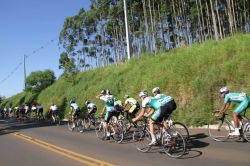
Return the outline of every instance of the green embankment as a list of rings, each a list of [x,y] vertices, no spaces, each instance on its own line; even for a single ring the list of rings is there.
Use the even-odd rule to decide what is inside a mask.
[[[153,87],[159,86],[162,92],[174,97],[177,103],[178,107],[174,114],[174,119],[182,122],[189,126],[200,126],[206,124],[212,117],[211,110],[219,109],[223,101],[219,96],[219,89],[224,86],[228,86],[231,91],[244,91],[250,95],[250,86],[249,82],[250,78],[250,35],[244,34],[238,34],[238,35],[222,40],[218,42],[214,41],[208,41],[202,45],[195,44],[190,47],[186,47],[176,48],[170,51],[156,55],[150,54],[143,55],[139,58],[134,58],[122,64],[109,66],[102,69],[98,68],[90,71],[80,73],[77,77],[77,82],[74,86],[70,83],[66,82],[61,79],[38,95],[33,95],[29,93],[22,92],[5,100],[0,106],[9,105],[15,106],[20,103],[30,103],[35,99],[44,106],[46,114],[49,107],[52,102],[58,105],[61,110],[60,116],[65,117],[68,112],[70,99],[75,98],[76,102],[80,105],[83,111],[87,111],[84,102],[87,99],[98,105],[98,115],[103,107],[103,102],[94,97],[103,89],[110,89],[111,93],[118,99],[123,100],[123,96],[128,93],[131,96],[139,100],[138,93],[142,90],[146,89],[150,94]],[[228,111],[232,111],[236,104],[232,104]]]

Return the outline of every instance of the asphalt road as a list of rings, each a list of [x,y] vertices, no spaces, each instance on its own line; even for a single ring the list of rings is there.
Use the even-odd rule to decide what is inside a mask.
[[[135,147],[132,140],[132,134],[128,134],[123,142],[118,144],[113,141],[102,141],[97,138],[93,129],[91,130],[86,130],[82,133],[76,132],[71,132],[65,124],[60,126],[52,126],[47,122],[43,124],[33,123],[29,123],[21,124],[15,120],[0,120],[0,166],[10,166],[14,165],[23,166],[39,166],[66,165],[75,166],[92,165],[109,166],[107,165],[132,166],[154,166],[152,165],[161,166],[166,165],[177,166],[181,165],[190,166],[201,166],[222,165],[233,166],[237,165],[242,166],[250,166],[250,144],[236,138],[232,138],[225,142],[214,142],[208,135],[206,129],[189,129],[190,135],[190,140],[187,147],[187,152],[181,159],[175,159],[171,158],[166,154],[157,146],[153,148],[147,153],[140,153]]]

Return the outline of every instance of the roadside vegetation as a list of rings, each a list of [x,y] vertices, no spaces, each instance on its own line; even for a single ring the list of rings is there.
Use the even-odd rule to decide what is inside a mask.
[[[97,114],[99,115],[103,106],[103,102],[94,97],[103,89],[109,89],[116,98],[124,101],[123,97],[126,93],[140,101],[138,94],[141,90],[147,90],[151,95],[151,89],[157,86],[160,87],[162,93],[165,93],[175,98],[178,107],[174,114],[174,119],[182,122],[188,126],[201,126],[207,123],[212,117],[211,110],[220,109],[223,100],[219,98],[219,89],[224,86],[228,86],[231,91],[244,91],[250,96],[250,41],[250,36],[246,34],[240,34],[218,41],[210,40],[202,44],[195,44],[191,46],[177,48],[155,55],[150,53],[144,54],[138,58],[133,58],[121,64],[108,66],[79,73],[76,77],[74,83],[66,82],[62,77],[40,93],[23,92],[6,99],[1,103],[0,107],[12,105],[13,108],[17,105],[26,103],[30,105],[36,99],[44,108],[44,114],[48,113],[49,106],[54,103],[59,106],[61,117],[66,117],[69,111],[69,101],[74,98],[85,113],[87,109],[84,104],[85,99],[97,104],[98,108]],[[231,112],[236,105],[233,103],[228,111]]]

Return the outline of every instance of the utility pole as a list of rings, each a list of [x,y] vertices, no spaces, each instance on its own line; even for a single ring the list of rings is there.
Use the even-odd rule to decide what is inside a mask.
[[[26,89],[26,80],[25,82],[26,78],[26,67],[25,63],[26,55],[24,55],[24,89]]]
[[[127,46],[127,51],[128,61],[130,58],[130,48],[131,50],[130,41],[130,37],[128,24],[127,13],[127,2],[126,1],[128,0],[124,0],[124,7],[125,21],[126,34]]]

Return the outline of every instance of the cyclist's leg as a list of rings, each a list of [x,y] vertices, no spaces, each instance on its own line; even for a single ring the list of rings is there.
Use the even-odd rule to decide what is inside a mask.
[[[138,106],[134,105],[129,109],[128,113],[131,118],[131,119],[135,118],[135,114],[134,111],[135,111],[137,107]]]
[[[106,129],[107,135],[108,139],[110,136],[110,129],[108,124],[110,120],[113,115],[112,112],[107,112],[104,119],[105,121],[105,127],[107,130]]]
[[[151,145],[155,145],[156,143],[156,138],[154,126],[157,122],[161,122],[163,120],[165,113],[164,115],[164,111],[160,110],[156,111],[155,111],[153,115],[152,115],[150,120],[149,123],[150,127],[150,131],[152,139],[152,142],[148,144]]]

